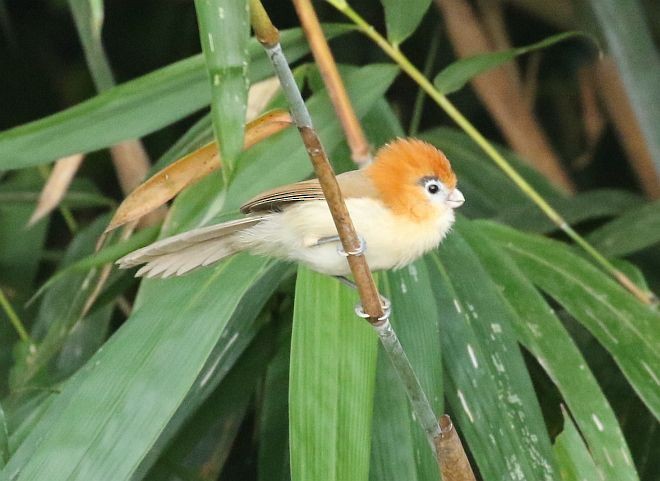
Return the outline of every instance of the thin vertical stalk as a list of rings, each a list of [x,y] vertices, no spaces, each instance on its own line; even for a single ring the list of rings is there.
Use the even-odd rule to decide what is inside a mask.
[[[338,0],[327,0],[358,26],[361,32],[370,38],[412,78],[454,121],[475,142],[518,187],[526,195],[532,200],[551,221],[585,251],[608,273],[637,298],[644,303],[649,305],[657,303],[657,298],[653,293],[642,290],[631,281],[625,274],[614,267],[612,263],[599,252],[572,228],[563,218],[513,167],[477,129],[449,100],[446,96],[439,92],[425,76],[414,66],[402,52],[393,46],[345,2]]]
[[[259,0],[251,0],[251,20],[256,35],[266,50],[281,83],[284,94],[289,104],[293,120],[297,125],[327,202],[345,252],[354,252],[361,249],[361,243],[356,233],[331,166],[318,136],[313,127],[312,120],[280,46],[277,31],[270,21]],[[431,448],[435,451],[435,438],[440,436],[440,429],[437,419],[416,375],[389,321],[389,314],[385,313],[370,270],[363,253],[347,257],[367,319],[377,332],[385,349],[406,389],[406,393],[411,401],[415,414],[428,436]]]
[[[367,165],[372,160],[370,147],[347,93],[328,44],[313,6],[310,0],[292,0],[318,67],[333,105],[345,133],[353,161],[360,166]]]
[[[426,93],[421,87],[419,87],[415,100],[411,119],[409,127],[409,135],[414,136],[418,133],[422,115]],[[438,32],[436,32],[431,39],[428,52],[423,69],[423,73],[425,77],[430,77],[433,68],[439,45],[439,41],[440,37]]]

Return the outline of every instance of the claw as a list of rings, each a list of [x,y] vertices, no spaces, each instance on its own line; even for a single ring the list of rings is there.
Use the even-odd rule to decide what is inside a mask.
[[[363,255],[366,250],[366,242],[363,237],[359,236],[358,237],[360,244],[357,249],[347,252],[343,248],[341,244],[338,245],[337,250],[338,254],[345,257],[352,256],[358,256]]]
[[[383,315],[378,318],[379,321],[384,321],[390,318],[391,312],[391,301],[387,298],[383,296],[380,296],[381,306],[383,310]],[[363,307],[361,303],[358,303],[355,307],[355,312],[357,316],[366,319],[371,316],[365,312]]]

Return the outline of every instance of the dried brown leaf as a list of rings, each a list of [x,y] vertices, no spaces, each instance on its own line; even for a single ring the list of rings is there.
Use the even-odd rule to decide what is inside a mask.
[[[56,161],[53,169],[41,192],[37,205],[28,223],[28,227],[33,225],[46,216],[56,208],[64,197],[72,181],[84,158],[83,154],[74,154],[60,159]]]
[[[130,221],[138,219],[162,205],[173,198],[186,187],[192,184],[221,167],[217,143],[212,142],[174,162],[150,178],[128,195],[119,207],[106,230],[107,232]],[[266,114],[249,123],[246,128],[244,149],[248,149],[259,142],[291,125],[291,118],[285,110],[277,110]]]

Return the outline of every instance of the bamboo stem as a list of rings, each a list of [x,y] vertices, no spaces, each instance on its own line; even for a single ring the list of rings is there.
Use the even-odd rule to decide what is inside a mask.
[[[364,166],[372,162],[371,149],[346,91],[345,87],[313,6],[310,0],[292,0],[318,67],[335,110],[345,133],[353,161],[360,166]]]
[[[312,121],[301,94],[293,80],[293,75],[278,43],[273,44],[275,30],[258,0],[251,0],[251,11],[258,12],[258,16],[251,19],[257,39],[269,39],[262,42],[280,80],[284,94],[290,107],[293,120],[297,125],[327,202],[345,252],[359,251],[361,243],[356,233],[331,166],[318,136],[313,127]],[[416,375],[385,313],[369,267],[363,254],[346,256],[356,284],[358,292],[369,323],[374,327],[400,378],[404,384],[415,413],[428,436],[431,447],[435,452],[435,438],[440,436],[440,429],[437,419]]]
[[[331,4],[356,24],[361,31],[373,41],[409,75],[454,121],[497,165],[541,210],[553,223],[585,251],[609,274],[638,299],[643,303],[651,305],[657,303],[657,297],[651,292],[644,291],[637,286],[570,226],[563,218],[514,168],[477,129],[449,100],[446,96],[439,92],[425,76],[415,67],[401,51],[393,46],[345,2],[338,0],[327,0]]]

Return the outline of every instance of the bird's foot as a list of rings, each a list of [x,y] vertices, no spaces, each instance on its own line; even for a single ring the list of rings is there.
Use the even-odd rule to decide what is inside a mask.
[[[383,315],[377,318],[380,321],[385,321],[389,319],[391,314],[391,301],[387,298],[381,295],[379,295],[383,311]],[[355,307],[355,312],[357,316],[366,319],[372,317],[367,313],[365,312],[363,307],[361,303],[358,303]]]
[[[389,318],[391,313],[391,301],[387,298],[379,294],[380,299],[383,310],[383,315],[378,320],[383,321]],[[344,276],[333,276],[340,282],[347,286],[357,290],[357,285],[351,280]],[[355,308],[355,312],[359,317],[366,318],[370,317],[364,310],[361,303],[358,303]]]
[[[337,250],[338,254],[344,257],[352,256],[356,256],[363,255],[366,251],[366,242],[363,237],[358,235],[358,237],[360,244],[357,248],[351,251],[346,252],[341,244],[341,238],[337,235],[329,236],[320,238],[313,244],[316,246],[337,242],[338,243]]]

